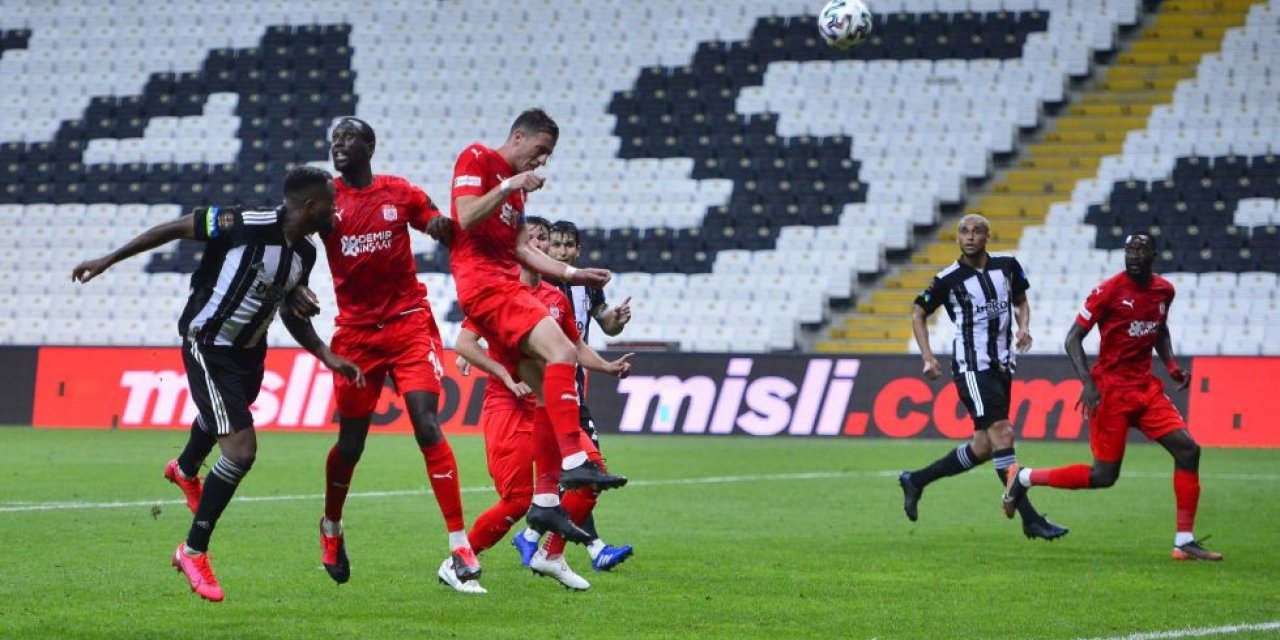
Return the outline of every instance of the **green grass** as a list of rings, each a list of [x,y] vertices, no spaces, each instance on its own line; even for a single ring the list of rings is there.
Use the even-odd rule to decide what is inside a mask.
[[[893,470],[921,466],[947,450],[947,442],[605,437],[610,464],[638,482],[603,498],[596,514],[607,541],[635,543],[637,556],[610,574],[593,574],[581,549],[570,549],[569,561],[594,584],[588,593],[571,593],[520,568],[507,541],[483,555],[487,597],[464,597],[436,583],[434,572],[447,551],[441,519],[430,495],[359,496],[359,492],[424,490],[421,458],[408,436],[372,436],[346,514],[353,579],[339,588],[319,568],[316,522],[322,507],[323,462],[332,435],[261,434],[259,460],[238,495],[283,499],[232,502],[213,539],[213,558],[228,600],[217,605],[200,601],[168,565],[168,555],[185,534],[190,519],[175,489],[159,477],[164,461],[176,455],[186,435],[178,432],[50,431],[0,427],[0,638],[244,638],[548,638],[1076,638],[1280,620],[1280,559],[1274,526],[1280,521],[1280,451],[1206,450],[1199,532],[1214,534],[1211,546],[1228,554],[1223,563],[1175,563],[1168,559],[1174,519],[1169,457],[1157,446],[1131,446],[1120,484],[1095,492],[1033,491],[1037,505],[1073,532],[1059,543],[1029,542],[999,513],[999,488],[989,467],[930,486],[915,524],[904,518]],[[479,438],[456,437],[468,517],[491,503]],[[1021,459],[1041,465],[1087,460],[1087,446],[1024,443]],[[119,507],[13,511],[16,503],[137,503]],[[811,473],[827,476],[768,480],[759,475]],[[1274,637],[1275,630],[1235,634],[1232,638]],[[683,484],[681,480],[715,477],[723,481]]]

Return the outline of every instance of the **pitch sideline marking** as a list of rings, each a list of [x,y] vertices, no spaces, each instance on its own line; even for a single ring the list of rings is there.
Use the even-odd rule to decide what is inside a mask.
[[[1232,635],[1244,632],[1275,630],[1280,629],[1280,620],[1253,624],[1238,624],[1215,627],[1189,628],[1178,630],[1155,632],[1139,632],[1122,636],[1100,637],[1080,640],[1163,640],[1204,637],[1222,635]]]
[[[722,484],[769,481],[814,480],[859,477],[893,477],[899,475],[900,470],[882,471],[858,471],[712,476],[697,478],[658,480],[639,480],[630,482],[628,486],[649,487],[706,484]],[[69,501],[65,502],[31,502],[9,501],[0,503],[0,514],[74,510],[81,509],[114,509],[144,507],[158,505],[185,505],[185,500],[177,499],[94,502]],[[299,494],[271,496],[235,496],[236,503],[269,502],[307,500],[323,500],[323,494]],[[428,495],[431,491],[424,489],[354,492],[348,497],[363,498],[379,498]],[[1206,479],[1215,480],[1267,481],[1280,481],[1280,475],[1260,474],[1227,474],[1203,474]],[[1134,471],[1122,473],[1122,477],[1145,479],[1167,479],[1170,475],[1163,473]],[[491,492],[492,486],[460,488],[463,493]]]

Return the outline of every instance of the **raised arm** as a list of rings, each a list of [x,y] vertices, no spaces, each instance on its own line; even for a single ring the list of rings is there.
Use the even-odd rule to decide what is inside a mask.
[[[630,296],[619,305],[610,307],[603,303],[596,308],[592,310],[592,316],[605,334],[611,336],[619,335],[631,319]]]
[[[607,269],[587,268],[578,269],[551,258],[528,243],[527,229],[523,224],[517,236],[516,249],[516,260],[524,266],[548,278],[584,285],[602,287],[610,281],[611,275]]]
[[[630,373],[631,367],[630,360],[635,353],[628,353],[613,361],[606,361],[591,347],[580,339],[576,342],[577,354],[577,360],[584,368],[620,378],[625,378]]]
[[[503,201],[514,191],[518,189],[527,192],[535,191],[542,187],[545,180],[532,171],[528,171],[502,181],[500,184],[482,195],[466,195],[455,197],[454,202],[457,215],[457,222],[464,231],[469,230],[492,215]],[[480,186],[478,180],[473,186]]]
[[[463,360],[487,374],[501,381],[505,387],[518,397],[523,397],[533,391],[527,384],[513,380],[507,369],[491,358],[486,351],[479,343],[479,336],[471,330],[464,327],[459,332],[455,345],[455,351]]]
[[[73,268],[71,279],[82,283],[90,281],[116,263],[176,240],[195,238],[194,216],[189,214],[179,218],[157,225],[143,232],[122,246],[107,254],[98,258],[81,262]]]

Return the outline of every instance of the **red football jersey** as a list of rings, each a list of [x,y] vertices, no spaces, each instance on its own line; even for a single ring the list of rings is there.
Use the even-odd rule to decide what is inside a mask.
[[[516,238],[524,220],[525,192],[517,190],[510,193],[495,212],[468,231],[457,228],[450,251],[450,266],[460,299],[483,287],[486,280],[511,279],[518,272],[515,258]],[[482,196],[500,185],[502,181],[514,175],[513,169],[496,151],[479,144],[472,144],[461,153],[456,162],[452,186],[451,213],[454,220],[458,220],[456,201],[460,196]]]
[[[1159,275],[1153,274],[1151,282],[1144,286],[1135,281],[1122,271],[1104,281],[1093,290],[1082,306],[1076,322],[1087,330],[1098,324],[1101,340],[1099,355],[1092,372],[1095,383],[1101,386],[1126,386],[1146,384],[1152,374],[1152,353],[1158,339],[1160,327],[1166,324],[1169,310],[1175,296],[1174,286]]]
[[[378,175],[368,188],[358,189],[348,186],[340,177],[336,179],[334,230],[322,236],[334,284],[338,308],[337,325],[368,325],[377,324],[411,309],[426,307],[427,288],[416,278],[416,267],[411,248],[409,226],[422,232],[430,219],[441,214],[424,191],[401,177]]]

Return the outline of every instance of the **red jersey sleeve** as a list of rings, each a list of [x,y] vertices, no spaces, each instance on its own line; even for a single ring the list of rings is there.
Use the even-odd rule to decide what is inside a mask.
[[[484,166],[482,160],[483,152],[478,145],[473,145],[463,151],[456,162],[452,187],[452,200],[465,196],[480,196],[487,192],[483,186]]]
[[[409,214],[408,221],[410,226],[419,231],[425,231],[428,224],[433,218],[441,215],[441,213],[431,198],[420,187],[408,183],[406,196],[409,206]]]
[[[1082,305],[1075,322],[1086,330],[1091,329],[1106,317],[1113,287],[1109,280],[1100,284],[1093,289]]]

